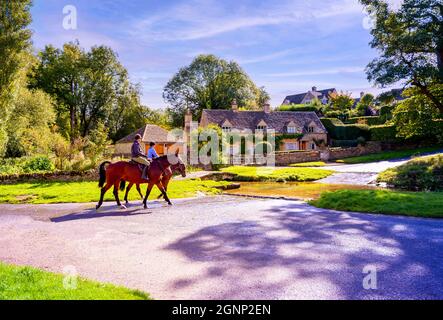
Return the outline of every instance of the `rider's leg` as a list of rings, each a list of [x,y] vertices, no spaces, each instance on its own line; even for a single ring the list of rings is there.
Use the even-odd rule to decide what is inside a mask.
[[[143,169],[141,178],[145,180],[149,180],[147,172],[149,167],[150,163],[148,159],[143,157],[135,157],[137,158],[132,158],[132,160],[138,163],[145,165],[145,166]]]

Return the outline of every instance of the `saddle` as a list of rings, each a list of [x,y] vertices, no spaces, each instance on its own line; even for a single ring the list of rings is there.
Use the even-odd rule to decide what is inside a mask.
[[[139,170],[142,172],[144,168],[145,165],[139,163],[135,161],[134,162],[131,158],[128,163],[132,165],[138,166]]]

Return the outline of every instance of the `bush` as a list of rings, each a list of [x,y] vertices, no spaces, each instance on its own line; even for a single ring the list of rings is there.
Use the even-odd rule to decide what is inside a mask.
[[[424,157],[410,161],[400,166],[389,169],[381,173],[377,179],[380,182],[385,182],[389,185],[401,189],[417,191],[443,191],[443,156],[438,156]]]
[[[293,104],[289,105],[284,105],[280,106],[277,110],[280,111],[289,111],[308,112],[314,112],[318,113],[321,112],[321,107],[318,107],[314,105],[306,104],[308,105],[300,104]]]
[[[387,106],[382,106],[379,111],[379,116],[384,119],[385,119],[385,122],[391,119],[392,119],[392,115],[394,110],[396,106],[394,105],[385,105]]]
[[[38,156],[33,158],[32,158],[25,163],[22,169],[26,172],[31,172],[48,171],[52,171],[54,170],[54,166],[47,156]]]

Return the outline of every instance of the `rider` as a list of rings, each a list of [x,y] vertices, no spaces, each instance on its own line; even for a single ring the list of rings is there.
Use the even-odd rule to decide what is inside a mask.
[[[150,147],[148,151],[148,156],[147,154],[148,159],[152,161],[153,160],[159,157],[154,147],[155,147],[155,143],[154,142],[150,142]]]
[[[141,136],[140,134],[136,134],[134,140],[134,142],[132,146],[131,151],[132,160],[140,164],[144,165],[144,167],[142,173],[142,179],[148,180],[147,171],[150,164],[150,162],[147,158],[145,154],[144,154],[140,143],[141,141]]]

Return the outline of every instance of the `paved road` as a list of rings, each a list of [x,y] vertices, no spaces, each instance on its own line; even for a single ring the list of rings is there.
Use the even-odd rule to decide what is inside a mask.
[[[338,172],[324,179],[316,181],[322,183],[339,184],[366,185],[375,182],[378,174],[387,169],[399,166],[409,161],[411,158],[402,158],[393,160],[359,164],[338,164],[322,167],[322,169],[329,169]],[[443,153],[439,152],[428,153],[431,154],[443,154]]]
[[[67,266],[74,266],[79,273],[85,277],[149,291],[156,299],[376,299],[443,298],[443,220],[436,220],[335,212],[313,208],[303,202],[218,196],[198,199],[175,201],[175,206],[165,208],[163,203],[154,203],[149,210],[141,210],[139,204],[125,211],[117,210],[113,203],[107,203],[102,213],[95,213],[89,204],[28,206],[0,205],[0,261],[24,265],[32,265],[59,273]],[[363,268],[374,265],[377,269],[377,290],[363,290]]]

